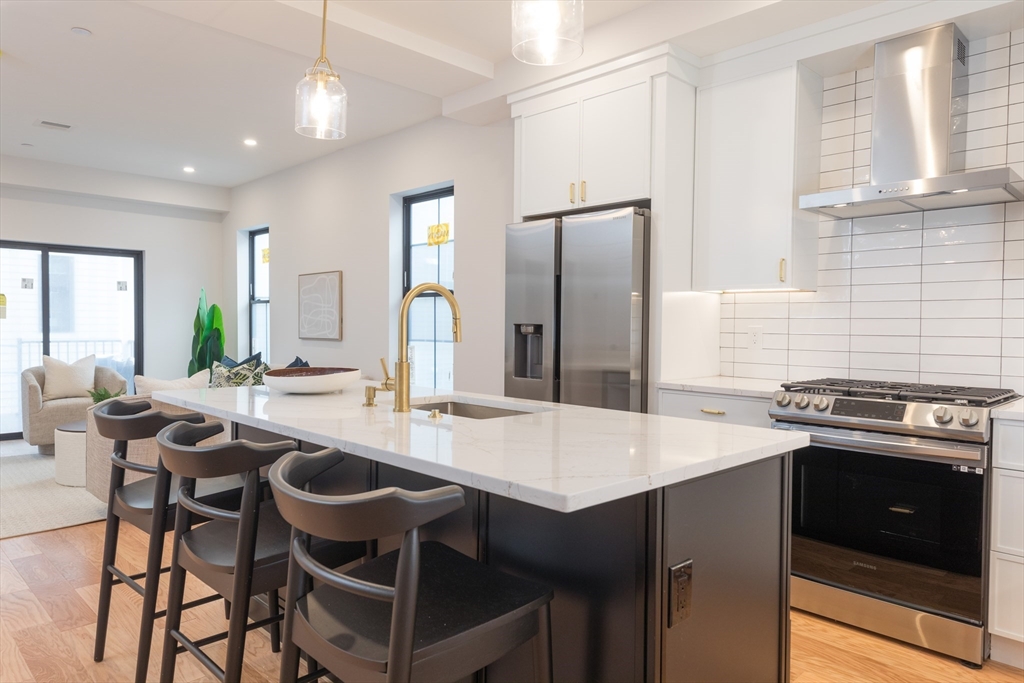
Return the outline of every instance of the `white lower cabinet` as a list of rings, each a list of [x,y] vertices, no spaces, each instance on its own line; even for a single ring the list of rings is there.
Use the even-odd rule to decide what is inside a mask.
[[[770,428],[770,419],[768,413],[770,399],[762,398],[733,396],[664,390],[659,390],[659,411],[661,415],[752,426]]]
[[[1007,420],[996,420],[994,424],[993,437],[993,467],[1002,468],[1024,471],[1024,422]]]
[[[993,467],[991,550],[1024,557],[1024,472]]]
[[[991,552],[990,558],[989,617],[989,633],[1019,641],[1024,641],[1024,558],[997,552]]]

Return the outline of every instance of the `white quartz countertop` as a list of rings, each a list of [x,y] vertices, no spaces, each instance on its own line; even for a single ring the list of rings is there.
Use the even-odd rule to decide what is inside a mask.
[[[430,391],[413,387],[413,404],[455,398],[463,402],[522,410],[529,414],[484,420],[447,416],[431,419],[426,412],[394,413],[392,393],[378,393],[377,408],[362,408],[364,379],[338,394],[316,395],[282,394],[264,387],[253,387],[159,391],[152,396],[156,400],[319,445],[336,447],[351,454],[558,511],[570,512],[747,464],[809,445],[807,433],[744,426],[456,392],[432,397]]]
[[[993,419],[1024,421],[1024,399],[1019,399],[1015,401],[993,409],[992,414]]]
[[[711,376],[697,378],[665,380],[656,383],[657,388],[664,389],[714,394],[744,396],[770,399],[776,391],[781,390],[781,381],[723,376]]]

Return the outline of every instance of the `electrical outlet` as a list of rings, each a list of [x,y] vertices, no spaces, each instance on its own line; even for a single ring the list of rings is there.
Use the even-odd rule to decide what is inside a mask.
[[[753,351],[760,351],[763,347],[763,326],[748,326],[747,337],[747,348]]]

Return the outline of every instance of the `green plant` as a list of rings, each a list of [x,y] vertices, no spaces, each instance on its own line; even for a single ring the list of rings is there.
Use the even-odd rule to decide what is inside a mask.
[[[117,397],[125,394],[125,390],[120,390],[116,393],[112,394],[108,388],[104,387],[101,387],[96,390],[90,390],[89,393],[95,404],[97,404],[108,399]]]
[[[201,289],[197,312],[193,324],[192,357],[188,366],[188,375],[191,376],[202,370],[209,370],[215,361],[219,361],[224,355],[224,348],[225,334],[221,309],[215,304],[207,306],[205,289]]]

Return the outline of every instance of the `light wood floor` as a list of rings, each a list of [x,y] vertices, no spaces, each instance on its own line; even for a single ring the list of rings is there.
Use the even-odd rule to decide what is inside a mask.
[[[47,682],[62,683],[130,681],[134,678],[135,654],[141,598],[123,585],[114,589],[106,659],[98,664],[92,661],[103,523],[92,524],[0,541],[0,683]],[[969,669],[954,660],[799,612],[793,612],[792,683],[958,683],[963,682],[1024,683],[1024,671],[992,662],[979,671]],[[277,681],[279,656],[272,653],[265,631],[250,632],[243,680],[258,682]],[[216,602],[185,612],[182,629],[194,638],[226,630],[222,603]],[[132,574],[144,570],[147,536],[127,525],[122,526],[118,565]],[[213,677],[189,654],[178,656],[177,682],[214,681]],[[149,679],[157,681],[162,620],[158,619]],[[201,583],[187,586],[187,601],[209,593]],[[208,649],[215,661],[223,661],[223,642]],[[165,574],[160,605],[164,602]]]

